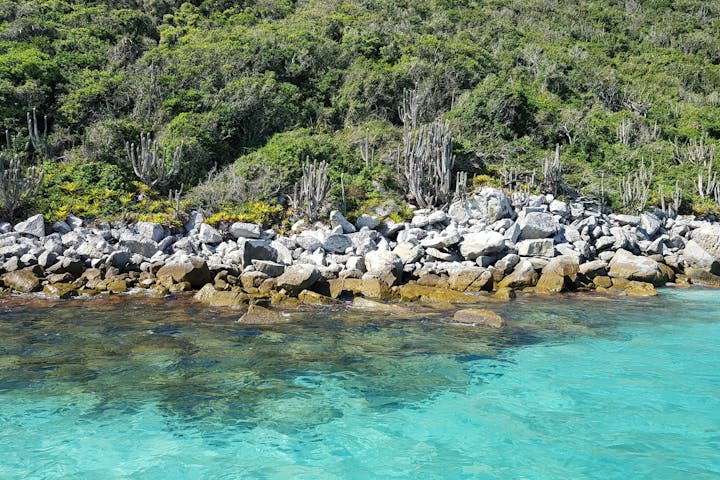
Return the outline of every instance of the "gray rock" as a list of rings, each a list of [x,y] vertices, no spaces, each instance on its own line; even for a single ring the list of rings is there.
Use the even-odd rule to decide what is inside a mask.
[[[277,251],[271,246],[271,242],[264,240],[247,240],[243,242],[238,242],[238,246],[242,249],[243,268],[252,264],[253,260],[261,260],[273,262],[277,262]]]
[[[229,231],[232,236],[237,239],[240,238],[259,239],[261,235],[261,226],[258,224],[242,222],[234,222],[230,227]]]
[[[322,242],[317,238],[313,235],[308,233],[304,233],[296,236],[295,239],[297,246],[308,252],[313,252],[318,249],[322,247]]]
[[[222,242],[222,237],[218,231],[213,227],[207,224],[202,223],[199,230],[198,239],[201,243],[214,244]]]
[[[348,221],[345,218],[339,211],[333,210],[330,214],[330,222],[333,227],[342,227],[342,233],[352,233],[356,232],[356,228]]]
[[[403,264],[415,263],[425,254],[425,250],[422,246],[409,243],[404,243],[400,242],[393,250],[393,254],[394,253],[401,258]]]
[[[213,278],[211,273],[205,261],[197,257],[191,257],[183,261],[179,261],[169,262],[159,269],[156,276],[163,285],[168,285],[186,282],[190,283],[193,288],[200,288],[206,284],[212,282]]]
[[[666,280],[659,266],[658,262],[648,257],[637,256],[625,250],[620,249],[616,252],[609,264],[610,269],[608,274],[612,277],[658,284],[662,283]]]
[[[378,278],[385,283],[391,286],[397,283],[401,278],[403,271],[403,263],[399,256],[392,252],[376,250],[365,255],[365,263],[367,272],[371,275]]]
[[[45,227],[44,218],[42,214],[38,214],[31,217],[26,220],[15,225],[14,230],[19,233],[31,235],[36,237],[41,238],[45,236]]]
[[[550,203],[549,207],[549,211],[554,214],[565,218],[571,215],[571,210],[569,206],[564,202],[555,199]]]
[[[557,230],[557,225],[552,215],[548,213],[535,212],[537,213],[529,213],[522,218],[518,220],[518,224],[521,230],[519,240],[536,239],[546,238],[554,236]]]
[[[185,223],[184,227],[187,232],[190,232],[196,229],[200,228],[200,226],[204,221],[204,215],[200,212],[194,211],[190,213],[188,221]]]
[[[648,213],[645,213],[640,216],[640,227],[646,234],[650,240],[654,239],[661,231],[662,227],[662,223],[659,218],[652,214]]]
[[[640,217],[638,216],[626,215],[620,214],[618,215],[611,215],[611,218],[615,220],[619,225],[623,226],[627,225],[634,226],[640,226]]]
[[[354,248],[352,239],[348,236],[343,234],[332,234],[327,237],[323,243],[323,248],[328,252],[342,254],[346,253],[350,249]]]
[[[373,230],[380,226],[381,220],[373,215],[363,214],[358,217],[356,222],[356,226],[358,230],[366,227],[369,229]]]
[[[276,261],[284,264],[289,265],[293,263],[292,251],[288,248],[286,244],[279,240],[271,241],[271,247],[275,249],[277,253],[277,257]]]
[[[147,258],[152,257],[158,250],[158,244],[154,241],[148,238],[128,232],[125,232],[121,238],[119,243],[120,247],[130,252],[135,253]]]
[[[516,246],[518,253],[521,257],[554,257],[554,244],[552,239],[530,239],[518,242]]]
[[[346,269],[349,271],[355,271],[359,272],[364,273],[366,272],[366,268],[365,264],[364,257],[360,256],[350,256],[346,263]]]
[[[504,236],[497,232],[493,231],[484,231],[476,233],[466,234],[463,239],[460,246],[460,253],[465,259],[474,260],[478,257],[502,252],[505,248],[505,240]]]
[[[83,220],[73,215],[69,215],[66,220],[66,223],[73,229],[79,228],[83,226]]]
[[[612,248],[616,242],[616,238],[613,236],[605,236],[598,238],[595,242],[595,247],[597,251],[602,251],[607,250]]]
[[[427,215],[422,214],[420,215],[416,215],[412,218],[411,223],[411,227],[414,228],[423,228],[428,225],[429,225],[429,219]]]
[[[6,222],[0,222],[0,234],[2,234],[9,233],[11,230],[12,232],[12,226],[10,223]]]
[[[720,263],[717,259],[694,240],[689,240],[686,245],[681,256],[682,261],[686,266],[702,270],[716,275],[720,275]]]
[[[705,224],[692,232],[691,237],[697,244],[714,257],[715,259],[720,260],[720,224],[708,225],[710,224]]]
[[[460,224],[466,224],[472,219],[492,223],[503,218],[510,218],[513,214],[512,204],[509,198],[497,189],[488,187],[484,187],[479,193],[470,198],[453,203],[449,208],[448,215],[456,222]]]
[[[58,258],[54,252],[50,251],[45,251],[38,256],[38,265],[45,269],[50,267],[56,263]]]
[[[306,264],[298,264],[288,267],[282,275],[277,278],[277,288],[285,290],[290,295],[297,296],[303,290],[309,289],[320,279],[321,275],[320,271],[314,265]]]
[[[252,260],[252,264],[256,271],[261,272],[269,277],[278,277],[282,275],[285,271],[285,266],[281,264],[274,262],[263,260]]]
[[[53,231],[56,232],[63,234],[67,233],[73,230],[70,226],[69,224],[64,221],[56,221],[52,226]]]
[[[158,223],[150,222],[139,222],[134,226],[139,234],[144,237],[152,240],[155,242],[159,242],[165,238],[165,232],[163,226]]]
[[[428,215],[428,223],[431,225],[439,224],[447,222],[450,218],[444,211],[440,210],[436,210]]]
[[[584,263],[580,265],[579,270],[580,273],[591,279],[597,276],[607,276],[608,263],[602,260],[595,260],[593,261]]]
[[[454,253],[450,252],[443,251],[435,248],[427,248],[425,251],[426,254],[435,259],[444,262],[452,262],[464,260],[460,256]]]

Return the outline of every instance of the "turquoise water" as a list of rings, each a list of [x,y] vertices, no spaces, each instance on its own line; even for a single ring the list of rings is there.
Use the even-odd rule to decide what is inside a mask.
[[[302,323],[257,328],[235,324],[237,313],[206,311],[186,300],[162,301],[117,297],[110,301],[93,300],[56,302],[0,299],[0,479],[372,479],[376,478],[449,479],[720,479],[720,292],[705,290],[667,291],[653,300],[601,299],[523,300],[493,307],[511,324],[498,333],[447,325],[448,312],[419,308],[411,314],[380,315],[345,309],[304,312]]]

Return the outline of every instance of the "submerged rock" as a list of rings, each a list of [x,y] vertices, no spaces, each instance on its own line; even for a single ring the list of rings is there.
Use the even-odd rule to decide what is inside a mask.
[[[287,323],[289,320],[284,317],[278,312],[252,303],[245,314],[241,316],[237,322],[240,323],[262,325],[270,325],[280,323]]]
[[[505,326],[505,321],[501,316],[491,310],[481,309],[464,309],[456,311],[453,317],[453,322],[460,324],[474,326],[479,326],[495,328],[500,328]]]

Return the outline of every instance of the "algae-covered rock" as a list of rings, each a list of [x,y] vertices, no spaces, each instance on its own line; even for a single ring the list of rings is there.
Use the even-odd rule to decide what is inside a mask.
[[[252,303],[245,314],[240,317],[238,323],[262,325],[269,325],[281,323],[287,323],[289,320],[281,315],[279,312]]]
[[[482,300],[481,298],[452,290],[443,288],[433,287],[420,285],[416,283],[410,283],[400,287],[398,290],[401,300],[406,301],[421,301],[431,303],[476,303]]]
[[[505,325],[505,321],[501,316],[491,310],[481,309],[465,309],[456,311],[453,317],[453,322],[465,325],[489,327],[494,328],[500,328]]]
[[[620,290],[631,296],[640,297],[657,296],[657,291],[652,283],[629,280],[621,278],[613,279],[612,289]]]
[[[111,293],[125,293],[128,289],[127,283],[125,279],[115,280],[109,281],[106,285],[106,290]]]
[[[538,280],[538,275],[530,261],[523,259],[516,266],[512,273],[503,279],[499,284],[499,288],[506,287],[514,289],[520,289],[534,286]]]
[[[339,303],[336,299],[329,297],[313,291],[307,290],[303,290],[298,296],[298,300],[304,304],[311,305],[322,305],[335,304]]]
[[[544,272],[540,277],[535,287],[535,292],[546,294],[554,294],[562,292],[565,286],[565,277],[553,272]]]
[[[514,290],[508,287],[502,287],[497,290],[494,296],[500,300],[509,301],[516,298],[516,294]]]
[[[247,294],[237,291],[217,291],[212,284],[207,284],[195,294],[194,299],[210,307],[238,307],[247,303],[249,298]]]
[[[31,269],[23,269],[7,273],[3,277],[3,282],[5,286],[17,292],[24,293],[28,293],[38,291],[40,288],[40,280]]]
[[[449,288],[463,292],[476,292],[484,290],[491,290],[493,285],[493,276],[488,270],[480,267],[464,267],[451,271],[449,277]]]
[[[46,285],[43,289],[43,293],[47,296],[52,298],[65,299],[73,297],[78,295],[78,292],[74,285],[67,283],[54,283]]]

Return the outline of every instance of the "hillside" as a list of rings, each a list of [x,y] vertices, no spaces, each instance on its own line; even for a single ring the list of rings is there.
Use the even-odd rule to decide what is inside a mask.
[[[674,193],[681,212],[706,214],[719,211],[720,187],[715,186],[715,149],[720,140],[720,4],[706,0],[624,0],[366,1],[212,0],[181,3],[173,0],[117,1],[0,1],[0,124],[10,132],[3,156],[26,165],[41,164],[45,173],[41,191],[24,206],[56,219],[64,216],[141,218],[171,221],[178,204],[167,197],[182,186],[181,210],[199,208],[218,219],[242,218],[271,223],[285,219],[287,201],[307,159],[327,162],[330,194],[326,200],[353,216],[374,206],[402,217],[409,188],[401,172],[406,161],[403,137],[438,118],[446,119],[455,159],[454,171],[467,171],[470,185],[490,184],[517,191],[542,192],[553,186],[547,169],[559,144],[562,175],[553,185],[559,195],[578,194],[626,211],[659,204],[661,193],[669,204]],[[158,143],[160,155],[176,153],[180,165],[167,182],[150,187],[137,179],[125,148],[146,132]],[[414,105],[413,126],[403,126],[402,103]],[[34,135],[28,135],[25,116],[35,108]]]

